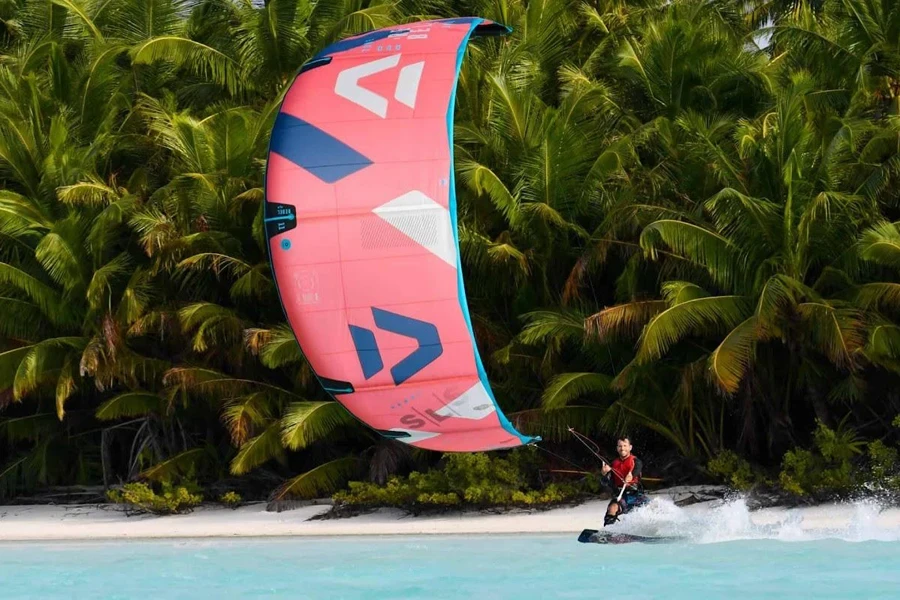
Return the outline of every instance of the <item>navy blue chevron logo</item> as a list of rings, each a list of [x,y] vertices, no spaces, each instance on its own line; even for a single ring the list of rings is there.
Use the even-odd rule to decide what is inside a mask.
[[[334,183],[372,164],[371,160],[345,143],[310,123],[286,113],[282,112],[277,115],[271,134],[270,149],[295,164],[305,169],[326,183]]]
[[[443,351],[437,328],[431,323],[373,307],[372,312],[376,326],[380,329],[415,339],[418,343],[418,347],[390,369],[395,385],[400,385],[423,369],[439,357]],[[366,328],[353,325],[349,325],[350,332],[365,378],[368,379],[380,372],[385,367],[373,332]]]

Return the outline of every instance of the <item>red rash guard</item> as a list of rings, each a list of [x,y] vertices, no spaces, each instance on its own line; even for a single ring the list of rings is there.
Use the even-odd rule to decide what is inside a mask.
[[[619,488],[623,485],[628,474],[631,473],[633,477],[629,485],[637,487],[639,483],[642,465],[640,460],[633,455],[629,455],[626,459],[616,458],[611,465],[612,471],[611,475],[612,479],[611,483]]]

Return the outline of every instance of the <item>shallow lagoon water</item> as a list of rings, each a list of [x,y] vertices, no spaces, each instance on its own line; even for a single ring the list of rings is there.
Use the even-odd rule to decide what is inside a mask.
[[[594,598],[609,597],[652,598],[848,598],[897,598],[900,587],[900,542],[821,540],[806,542],[752,540],[697,544],[603,546],[577,543],[572,536],[548,535],[484,537],[346,538],[313,539],[187,540],[4,545],[0,550],[0,578],[3,598],[313,598],[346,599]]]
[[[0,597],[7,599],[32,598],[271,598],[384,599],[659,598],[848,598],[900,598],[900,531],[879,525],[877,507],[856,508],[851,522],[832,529],[806,530],[800,520],[789,517],[763,525],[753,523],[743,503],[732,503],[691,515],[664,502],[641,515],[615,525],[612,529],[647,535],[681,535],[685,540],[669,544],[598,545],[577,543],[577,534],[381,537],[130,540],[125,542],[37,542],[0,544]]]

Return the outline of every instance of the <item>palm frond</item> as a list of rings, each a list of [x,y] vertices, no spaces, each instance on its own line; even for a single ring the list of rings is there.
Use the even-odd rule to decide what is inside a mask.
[[[118,198],[119,191],[100,181],[88,181],[61,187],[57,191],[60,200],[66,203],[71,204],[89,206],[100,206],[105,205]]]
[[[709,373],[714,383],[725,393],[732,394],[737,391],[752,361],[755,348],[757,329],[757,317],[753,315],[733,329],[722,341],[709,357],[708,362]]]
[[[286,323],[270,329],[263,329],[251,328],[244,331],[244,340],[247,347],[253,354],[259,356],[261,363],[265,366],[273,369],[296,363],[303,363],[305,360],[291,328]]]
[[[461,224],[459,230],[459,240],[460,250],[463,261],[484,278],[497,278],[499,274],[509,273],[511,276],[502,277],[501,281],[512,289],[518,287],[531,270],[529,256],[517,247],[508,233],[504,231],[494,240]]]
[[[798,305],[798,312],[807,326],[805,329],[812,343],[834,364],[839,367],[852,369],[855,365],[854,355],[862,348],[865,342],[865,328],[859,310],[851,308],[836,308],[824,303],[809,302]]]
[[[543,394],[541,399],[544,410],[555,410],[567,407],[570,402],[587,395],[594,395],[609,392],[611,384],[612,377],[600,373],[586,372],[579,373],[564,373],[556,375],[550,382]]]
[[[155,412],[160,414],[165,406],[165,401],[157,394],[145,391],[133,391],[119,394],[103,402],[95,412],[95,418],[104,421],[114,420],[124,417],[141,417]]]
[[[58,324],[64,323],[69,318],[69,312],[62,304],[60,296],[56,290],[28,273],[12,265],[0,261],[0,283],[11,285],[26,294],[28,298],[32,300],[51,321]]]
[[[39,306],[32,302],[11,296],[0,296],[0,315],[4,315],[0,322],[0,336],[10,338],[22,340],[29,340],[40,339],[42,335],[48,333],[48,324]]]
[[[778,335],[780,330],[778,321],[796,307],[799,302],[805,299],[819,300],[818,294],[795,279],[781,274],[777,274],[769,278],[762,286],[756,305],[757,326],[762,337],[772,337]]]
[[[509,413],[508,417],[517,429],[527,435],[537,435],[548,441],[557,442],[564,442],[572,439],[572,435],[568,428],[573,428],[582,434],[591,435],[604,432],[601,422],[606,409],[593,406],[570,405],[563,408],[548,410],[538,408]]]
[[[233,444],[240,446],[246,443],[256,430],[263,427],[272,420],[273,416],[272,412],[273,404],[266,392],[258,392],[239,397],[231,401],[227,402],[222,414],[222,418],[228,429]]]
[[[281,429],[279,422],[274,422],[258,435],[250,439],[241,446],[237,454],[232,460],[230,466],[230,472],[234,475],[242,475],[272,459],[279,459],[284,456],[280,433]]]
[[[273,493],[273,500],[281,500],[288,497],[314,498],[320,495],[332,494],[352,478],[361,474],[363,470],[363,465],[357,456],[347,456],[320,465],[306,472],[288,480]]]
[[[751,305],[748,298],[740,296],[717,296],[713,297],[703,297],[687,301],[669,308],[655,316],[643,330],[639,344],[637,358],[642,362],[659,359],[667,352],[670,346],[690,335],[711,335],[724,330],[732,329],[748,317]]]
[[[252,267],[235,281],[229,291],[229,295],[232,300],[236,302],[243,300],[262,300],[271,296],[274,289],[274,282],[271,276],[271,272],[269,264],[265,263],[261,263]]]
[[[458,173],[463,182],[475,193],[479,195],[484,194],[490,199],[494,206],[503,216],[513,231],[520,227],[521,215],[521,209],[518,197],[512,192],[508,188],[496,173],[486,166],[472,160],[462,159],[458,161]]]
[[[45,213],[43,207],[38,203],[31,200],[27,197],[9,190],[0,190],[0,221],[7,223],[16,221],[29,228],[41,230],[52,228],[52,222]]]
[[[231,93],[237,92],[243,84],[240,79],[240,66],[230,57],[211,47],[191,39],[178,36],[164,35],[147,40],[136,45],[130,51],[131,60],[136,64],[150,64],[160,61],[171,61],[178,66],[184,66],[197,75],[224,87]]]
[[[869,360],[894,371],[900,373],[900,326],[888,323],[875,325],[868,333],[868,339],[865,349],[865,353]]]
[[[588,335],[602,340],[622,338],[637,338],[644,326],[655,316],[667,308],[666,302],[661,300],[652,300],[650,301],[637,301],[610,307],[588,317],[585,321],[585,330]]]
[[[10,361],[17,357],[21,358],[16,368],[12,388],[14,398],[19,400],[38,390],[38,388],[53,381],[58,383],[60,372],[71,358],[83,351],[87,344],[87,339],[79,337],[60,337],[45,339],[29,347],[27,352],[23,354],[3,353],[3,357]],[[3,361],[7,366],[0,366],[0,375],[5,375],[8,368],[8,361]]]
[[[154,300],[158,299],[159,291],[153,284],[150,273],[144,269],[138,268],[132,274],[121,295],[117,311],[117,316],[124,324],[137,326],[140,330],[139,320],[144,316]],[[131,333],[138,333],[137,330]]]
[[[183,476],[195,469],[198,463],[206,459],[208,452],[207,448],[200,447],[186,450],[172,457],[158,463],[146,469],[138,475],[139,477],[158,481],[172,478],[175,474]]]
[[[23,360],[35,348],[34,344],[0,352],[0,389],[7,390],[13,387],[18,369]]]
[[[329,438],[338,428],[355,426],[359,422],[339,403],[334,400],[324,402],[295,402],[289,406],[282,417],[281,423],[283,444],[293,450],[300,450],[319,440]]]
[[[113,288],[117,280],[122,279],[133,272],[133,260],[128,253],[123,252],[104,265],[94,271],[86,292],[86,298],[91,308],[96,311],[104,309],[111,311]]]
[[[890,309],[897,310],[900,306],[900,284],[896,283],[881,282],[860,285],[856,289],[856,297],[858,305],[865,309],[875,309],[879,310]]]
[[[775,203],[762,199],[748,196],[732,188],[724,188],[706,201],[705,207],[715,219],[717,231],[726,236],[737,236],[741,241],[743,249],[753,245],[757,246],[756,251],[765,250],[771,252],[779,247],[781,243],[780,237],[781,215],[779,208]]]
[[[885,221],[872,227],[864,232],[861,238],[858,251],[860,256],[863,260],[870,261],[886,266],[896,268],[900,267],[900,230],[895,224]]]
[[[653,260],[657,260],[659,247],[664,244],[670,248],[672,252],[704,268],[714,280],[725,288],[729,288],[740,274],[741,264],[737,250],[727,238],[706,228],[682,221],[660,220],[648,225],[641,234],[640,241],[641,246]]]
[[[582,314],[573,310],[559,312],[553,311],[534,311],[523,315],[522,319],[527,322],[519,336],[520,340],[526,344],[533,345],[550,343],[559,344],[565,341],[575,342],[582,340],[584,333],[584,318]]]
[[[687,301],[711,296],[708,292],[694,283],[682,281],[669,281],[662,284],[661,291],[667,306],[675,306]]]
[[[59,371],[55,393],[55,401],[58,420],[63,420],[66,414],[65,407],[66,402],[71,396],[76,389],[76,378],[77,374],[76,367],[78,363],[77,358],[73,353],[69,353],[65,358]]]
[[[168,369],[163,378],[164,385],[169,386],[168,394],[171,403],[180,394],[195,394],[216,403],[223,402],[246,394],[255,391],[266,391],[274,398],[290,399],[298,397],[294,393],[264,381],[234,377],[213,369],[198,367],[180,367]]]
[[[218,277],[224,275],[235,279],[240,277],[250,270],[251,266],[239,258],[219,253],[209,252],[203,252],[188,257],[177,263],[176,269],[186,271],[192,270],[203,271],[210,271]]]
[[[84,279],[86,259],[77,244],[77,240],[56,231],[52,231],[43,237],[36,249],[35,256],[44,268],[48,275],[58,284],[68,289],[80,288],[87,283]]]
[[[216,304],[205,302],[188,304],[177,312],[185,332],[193,333],[193,350],[197,352],[203,352],[212,347],[229,347],[239,342],[242,338],[244,323],[234,310]]]

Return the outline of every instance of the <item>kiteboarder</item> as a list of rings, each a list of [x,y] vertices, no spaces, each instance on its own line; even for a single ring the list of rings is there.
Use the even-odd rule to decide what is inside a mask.
[[[602,478],[601,483],[607,488],[611,490],[612,498],[608,506],[606,515],[604,519],[604,526],[615,523],[619,515],[627,513],[633,507],[642,505],[649,500],[644,493],[641,478],[642,464],[641,460],[631,453],[632,447],[630,436],[623,435],[617,438],[617,450],[618,458],[614,459],[611,465],[605,462],[601,468]]]

